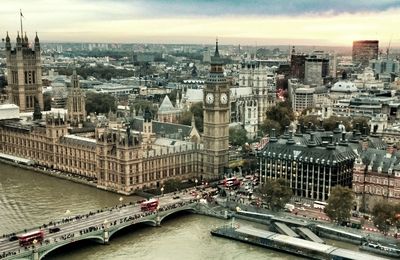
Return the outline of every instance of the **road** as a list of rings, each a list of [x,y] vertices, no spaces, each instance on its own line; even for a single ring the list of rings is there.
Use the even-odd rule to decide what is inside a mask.
[[[85,234],[85,230],[91,227],[96,227],[100,228],[105,225],[118,225],[127,221],[135,215],[140,215],[139,218],[149,215],[149,212],[142,212],[140,208],[140,203],[135,204],[125,205],[124,204],[118,205],[112,208],[103,209],[98,212],[92,212],[77,216],[73,216],[66,218],[51,225],[47,224],[47,227],[42,229],[45,233],[44,242],[36,244],[36,248],[58,243],[67,240],[66,237],[70,238],[72,237],[76,238]],[[176,194],[166,194],[159,197],[159,208],[161,209],[175,204],[181,202],[188,202],[194,198],[193,189],[186,192],[181,192]],[[0,259],[3,259],[2,255],[8,252],[22,253],[28,250],[33,250],[32,245],[27,248],[20,246],[18,240],[14,241],[9,241],[9,237],[3,238],[0,238]],[[49,227],[55,227],[53,226],[59,227],[61,231],[54,233],[49,233]],[[37,229],[29,229],[28,231],[39,230]],[[18,235],[24,233],[24,232],[15,234]],[[74,240],[70,240],[71,243]]]

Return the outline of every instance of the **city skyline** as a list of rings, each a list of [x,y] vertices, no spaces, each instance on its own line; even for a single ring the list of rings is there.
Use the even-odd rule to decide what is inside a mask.
[[[327,2],[314,0],[286,1],[282,4],[278,1],[257,0],[250,3],[244,1],[208,0],[197,1],[191,0],[187,1],[177,0],[173,1],[153,0],[145,1],[105,0],[99,1],[87,0],[57,1],[41,0],[34,3],[23,0],[3,4],[0,14],[3,18],[3,32],[9,31],[10,37],[15,38],[19,27],[19,9],[22,8],[24,29],[31,36],[36,30],[44,42],[104,42],[135,43],[147,42],[152,43],[197,43],[212,44],[217,36],[226,44],[273,45],[309,45],[332,46],[351,46],[353,40],[368,39],[380,40],[382,46],[387,46],[391,40],[391,47],[400,47],[400,35],[393,30],[392,26],[400,12],[400,2],[392,0],[377,1],[365,0],[343,4],[336,0]]]

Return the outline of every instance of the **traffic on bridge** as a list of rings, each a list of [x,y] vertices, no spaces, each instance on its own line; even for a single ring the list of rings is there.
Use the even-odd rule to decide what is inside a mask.
[[[95,240],[101,243],[108,243],[110,237],[119,230],[137,223],[145,223],[154,226],[159,225],[163,218],[172,213],[182,210],[190,210],[194,212],[196,206],[202,197],[201,192],[192,189],[177,193],[165,194],[147,201],[143,200],[136,203],[122,204],[116,206],[99,210],[85,214],[68,217],[57,221],[52,221],[39,227],[38,228],[10,234],[3,234],[0,238],[0,259],[17,259],[26,258],[38,260],[43,258],[47,254],[56,249],[72,242],[87,239]],[[203,194],[207,193],[207,190],[203,189]]]

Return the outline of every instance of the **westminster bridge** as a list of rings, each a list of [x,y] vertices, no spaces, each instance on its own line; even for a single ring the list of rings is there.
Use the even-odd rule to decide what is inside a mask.
[[[39,227],[45,234],[44,240],[26,247],[20,246],[18,240],[10,241],[10,236],[0,238],[0,259],[27,259],[38,260],[43,259],[46,255],[55,250],[62,247],[78,241],[87,240],[95,241],[101,244],[107,244],[113,235],[124,229],[140,223],[146,224],[152,226],[159,226],[165,218],[175,213],[184,211],[223,218],[227,218],[227,210],[214,209],[202,200],[198,194],[187,192],[185,193],[180,193],[179,197],[172,194],[166,194],[159,198],[159,206],[157,210],[153,212],[142,212],[139,204],[120,205],[110,208],[100,210],[81,215],[68,217],[58,221],[50,222],[49,224]],[[58,232],[50,233],[50,229],[54,229],[56,227],[60,228]],[[33,230],[27,230],[14,234],[17,235]]]

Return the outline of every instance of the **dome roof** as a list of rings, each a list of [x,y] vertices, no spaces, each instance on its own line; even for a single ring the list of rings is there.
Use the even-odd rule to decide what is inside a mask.
[[[345,81],[338,81],[340,82],[336,82],[331,89],[332,92],[357,92],[358,90],[354,83],[353,82]]]

